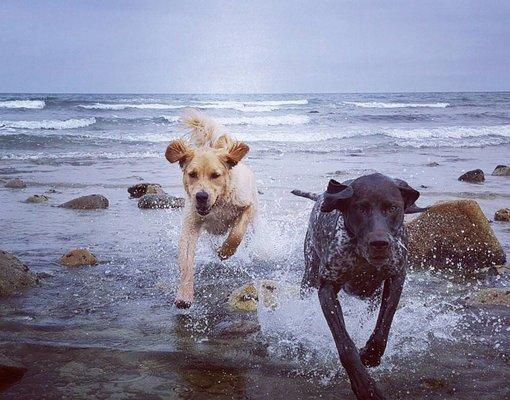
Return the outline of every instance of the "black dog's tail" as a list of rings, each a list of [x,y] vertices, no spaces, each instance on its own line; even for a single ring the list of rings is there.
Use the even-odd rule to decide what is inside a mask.
[[[411,214],[423,212],[427,211],[430,207],[423,207],[425,208],[419,207],[413,203],[413,204],[405,209],[405,214]]]
[[[312,193],[310,192],[306,192],[299,190],[292,190],[291,193],[297,196],[303,197],[315,201],[319,198],[319,194]]]

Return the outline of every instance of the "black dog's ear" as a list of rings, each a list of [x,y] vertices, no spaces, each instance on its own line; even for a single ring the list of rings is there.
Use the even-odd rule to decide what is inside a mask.
[[[404,202],[404,213],[405,213],[414,209],[419,209],[414,203],[420,197],[420,192],[409,186],[407,182],[399,179],[394,179],[401,192]]]
[[[330,194],[334,194],[342,191],[348,187],[348,185],[343,184],[333,179],[331,179],[328,184],[328,186],[326,192]]]
[[[353,196],[354,192],[352,186],[348,186],[340,183],[334,180],[330,180],[327,190],[324,195],[323,201],[321,205],[321,212],[330,212],[336,209],[342,210],[345,203],[349,199]]]

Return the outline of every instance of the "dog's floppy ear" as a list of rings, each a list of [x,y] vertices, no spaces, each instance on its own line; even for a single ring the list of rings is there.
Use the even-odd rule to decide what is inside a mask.
[[[340,183],[335,180],[331,179],[328,184],[321,207],[321,212],[330,212],[336,209],[341,210],[344,208],[346,201],[352,197],[354,193],[352,186],[345,185]]]
[[[407,182],[399,179],[394,179],[394,180],[401,192],[404,203],[404,213],[413,209],[414,208],[418,209],[414,203],[420,197],[420,192],[409,186]]]
[[[238,164],[241,160],[249,151],[249,146],[242,142],[236,141],[231,144],[222,155],[222,160],[226,163],[229,168],[231,168]]]
[[[193,154],[193,150],[189,148],[186,144],[182,139],[171,141],[167,148],[165,154],[166,159],[171,163],[179,162],[181,167],[188,161],[192,158]]]

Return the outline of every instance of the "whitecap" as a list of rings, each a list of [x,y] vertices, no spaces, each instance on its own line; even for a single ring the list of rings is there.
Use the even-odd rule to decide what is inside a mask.
[[[353,106],[364,108],[426,108],[445,108],[451,105],[445,102],[427,103],[410,103],[388,102],[358,102],[344,101],[343,104]]]
[[[93,104],[78,105],[78,107],[86,109],[109,110],[137,109],[178,109],[186,107],[185,105],[178,105],[155,103],[145,103],[141,104],[121,103],[115,104],[99,103]]]
[[[310,117],[303,115],[287,114],[289,115],[275,116],[239,117],[235,117],[217,118],[218,122],[224,125],[247,125],[266,126],[289,125],[301,125],[306,124],[310,122]]]

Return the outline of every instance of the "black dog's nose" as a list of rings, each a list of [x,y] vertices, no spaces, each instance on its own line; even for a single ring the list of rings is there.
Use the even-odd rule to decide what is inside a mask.
[[[389,247],[389,243],[387,240],[383,240],[379,239],[377,240],[371,240],[369,244],[373,249],[381,251],[381,250],[385,250]]]
[[[202,204],[206,203],[207,201],[209,196],[208,195],[205,191],[201,191],[196,194],[196,199],[197,203]]]

